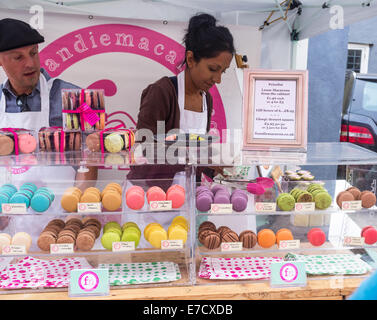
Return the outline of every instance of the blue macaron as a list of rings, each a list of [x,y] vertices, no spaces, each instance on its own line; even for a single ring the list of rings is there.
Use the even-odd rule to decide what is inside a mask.
[[[50,206],[52,201],[51,200],[49,196],[43,192],[38,192],[32,197],[30,205],[33,210],[37,212],[43,212],[47,210]]]
[[[30,197],[25,193],[21,191],[18,191],[10,198],[9,203],[25,203],[27,208],[30,206],[31,197]]]

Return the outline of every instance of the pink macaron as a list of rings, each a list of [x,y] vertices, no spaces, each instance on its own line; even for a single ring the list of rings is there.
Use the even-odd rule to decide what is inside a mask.
[[[147,192],[147,200],[148,204],[152,201],[165,201],[166,199],[166,194],[163,190],[163,189],[157,186],[156,186],[149,188]]]
[[[27,133],[25,134],[19,134],[18,137],[18,143],[19,151],[22,153],[31,153],[35,151],[36,150],[37,142],[35,138],[31,135]]]
[[[185,190],[182,186],[178,185],[172,185],[168,190],[166,194],[166,200],[171,200],[172,202],[172,208],[176,209],[179,208],[184,204],[185,200]]]
[[[126,192],[126,203],[129,208],[134,210],[138,210],[142,209],[145,203],[145,194],[143,189],[139,186],[131,186]]]

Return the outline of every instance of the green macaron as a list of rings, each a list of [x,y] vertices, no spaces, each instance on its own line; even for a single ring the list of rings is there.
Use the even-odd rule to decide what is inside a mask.
[[[121,237],[118,233],[110,231],[104,233],[101,238],[101,243],[104,248],[108,250],[112,250],[112,243],[115,242],[119,242],[121,238]]]
[[[280,209],[284,211],[291,211],[295,206],[295,200],[293,196],[288,193],[283,193],[279,195],[277,199],[277,204]]]
[[[332,200],[332,198],[329,193],[324,191],[325,192],[320,192],[318,193],[314,196],[315,206],[318,209],[322,209],[320,210],[326,209],[331,206]]]

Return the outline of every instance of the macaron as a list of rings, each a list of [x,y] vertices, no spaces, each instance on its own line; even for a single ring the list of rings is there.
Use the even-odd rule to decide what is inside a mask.
[[[124,141],[119,133],[111,133],[104,138],[104,145],[107,152],[114,153],[119,152],[123,149],[124,145]]]
[[[342,203],[345,201],[354,201],[355,199],[352,193],[348,191],[343,191],[339,193],[336,198],[336,201],[340,209],[341,207],[342,209]]]
[[[107,231],[109,232],[104,233],[101,238],[101,243],[104,248],[108,250],[112,250],[112,246],[113,242],[118,242],[121,240],[121,236],[116,232],[112,231]]]
[[[314,228],[309,231],[307,236],[310,243],[314,246],[320,246],[325,243],[326,239],[326,236],[322,229],[318,228]]]
[[[196,197],[196,207],[198,211],[202,212],[206,212],[210,210],[211,209],[211,205],[214,201],[212,197],[211,196],[207,194],[203,194]]]
[[[264,248],[269,248],[273,246],[276,242],[276,237],[274,232],[270,229],[263,229],[259,231],[257,235],[257,240],[259,245]]]
[[[28,133],[23,133],[25,134],[18,134],[18,147],[20,152],[26,154],[31,153],[35,151],[37,146],[37,141],[35,138],[35,137]]]
[[[377,230],[372,226],[366,226],[368,227],[364,227],[361,232],[361,237],[364,237],[365,240],[364,240],[366,244],[371,245],[377,242]]]
[[[324,191],[323,192],[319,192],[315,194],[314,195],[315,208],[323,210],[326,209],[331,206],[332,202],[332,198],[328,192]]]
[[[135,249],[139,244],[139,243],[141,235],[140,230],[137,228],[139,227],[129,226],[124,229],[121,237],[121,241],[128,242],[134,242],[135,244]]]
[[[148,242],[154,247],[160,249],[161,247],[161,241],[166,240],[168,239],[168,235],[165,229],[161,228],[156,228],[152,227],[148,234]]]
[[[163,189],[157,186],[153,186],[148,189],[146,195],[148,204],[152,201],[165,201],[166,199],[166,194]]]
[[[224,242],[239,242],[239,238],[237,233],[230,229],[229,230],[225,230],[225,231],[221,233],[221,241]]]
[[[295,200],[293,196],[288,193],[282,193],[276,198],[277,206],[283,211],[292,211],[295,206]]]
[[[256,183],[248,183],[247,186],[247,190],[248,192],[256,195],[260,195],[264,194],[265,190],[265,188],[262,184]]]
[[[175,209],[181,208],[185,202],[186,192],[185,194],[185,189],[181,186],[177,184],[175,184],[168,188],[167,192],[166,193],[166,200],[171,201],[172,201],[172,208]]]
[[[257,241],[257,236],[253,231],[249,230],[245,230],[239,234],[239,241],[242,242],[242,246],[245,248],[252,248],[256,245]]]
[[[32,238],[28,233],[24,232],[18,232],[12,237],[11,244],[14,245],[24,245],[26,250],[27,251],[28,251],[32,243]]]
[[[279,229],[276,233],[276,241],[278,245],[280,245],[280,241],[285,240],[294,240],[292,232],[289,229],[285,228],[281,228],[283,229]]]
[[[88,135],[85,140],[85,144],[87,149],[92,152],[98,152],[101,150],[100,147],[100,134],[97,132],[96,132]]]
[[[77,212],[77,207],[81,197],[82,193],[80,189],[76,187],[71,187],[67,189],[66,189],[61,199],[61,205],[64,210],[70,212]]]
[[[187,240],[187,230],[182,226],[177,224],[173,224],[169,226],[168,231],[168,239],[171,240],[182,240],[182,241],[184,245]]]
[[[109,211],[115,211],[119,209],[122,205],[122,197],[120,193],[116,191],[112,190],[108,190],[110,191],[105,192],[102,197],[102,203],[104,210]]]
[[[43,212],[47,210],[50,206],[52,202],[50,197],[46,194],[42,192],[39,192],[33,196],[31,200],[30,205],[33,210],[37,212]]]
[[[355,200],[360,200],[361,191],[356,187],[351,187],[345,190],[353,194]]]
[[[366,190],[366,191],[361,192],[360,195],[361,204],[363,208],[370,208],[376,204],[376,197],[374,193]]]
[[[14,140],[9,136],[4,134],[0,134],[0,156],[6,156],[12,154],[14,151]]]
[[[149,236],[149,231],[155,227],[162,228],[163,228],[161,224],[155,222],[151,222],[153,223],[149,223],[144,229],[144,233],[143,231],[144,237],[148,242]]]
[[[247,207],[248,202],[246,198],[240,194],[236,194],[232,196],[231,201],[233,210],[237,212],[241,212],[245,210]]]
[[[133,210],[138,210],[142,209],[145,203],[145,195],[144,191],[141,187],[135,186],[131,186],[126,192],[126,203],[129,208]]]
[[[206,229],[207,230],[202,230],[202,233],[198,235],[199,238],[201,243],[207,248],[211,250],[220,247],[221,243],[221,238],[219,234],[217,232]]]
[[[0,253],[2,253],[2,250],[3,246],[10,245],[11,243],[11,239],[12,239],[10,235],[6,233],[0,233]]]

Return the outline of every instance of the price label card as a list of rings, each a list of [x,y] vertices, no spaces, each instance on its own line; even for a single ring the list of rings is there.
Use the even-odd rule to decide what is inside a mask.
[[[255,205],[255,211],[258,212],[275,212],[276,210],[276,203],[274,202],[257,202]]]
[[[300,262],[287,261],[283,262],[273,263],[270,266],[271,270],[270,287],[289,287],[302,286],[306,286],[307,282],[306,272],[305,267],[305,262]]]
[[[133,241],[129,241],[125,242],[113,242],[112,245],[112,251],[115,252],[132,251],[136,250],[135,249],[135,242]]]
[[[73,269],[70,273],[69,292],[69,296],[73,297],[90,296],[102,296],[109,295],[110,289],[109,273],[109,269]]]
[[[364,246],[365,242],[365,238],[363,237],[355,237],[347,236],[345,237],[344,238],[344,245],[347,246]]]
[[[300,203],[295,203],[295,211],[297,212],[301,212],[314,211],[315,209],[315,202],[298,202]]]
[[[23,245],[6,245],[2,246],[2,254],[5,255],[21,255],[26,254],[26,247]]]
[[[224,242],[222,243],[221,244],[221,251],[229,252],[230,251],[242,251],[243,248],[242,243],[243,242]]]
[[[281,240],[279,244],[279,249],[284,250],[299,249],[300,247],[300,240]]]
[[[74,253],[74,244],[72,243],[68,243],[64,244],[50,244],[50,253],[53,254],[65,254]]]
[[[211,204],[211,207],[210,212],[213,214],[228,214],[233,212],[233,209],[232,204]]]
[[[24,203],[3,203],[2,206],[2,213],[7,214],[26,214],[27,212],[26,204]]]
[[[150,204],[150,210],[155,211],[159,211],[172,210],[172,201],[170,200],[166,201],[151,201]]]
[[[183,241],[181,240],[162,240],[161,243],[161,249],[165,250],[170,249],[182,249],[183,247]]]
[[[362,208],[361,204],[361,200],[357,200],[353,201],[343,201],[342,204],[342,210],[361,210]]]
[[[100,202],[96,203],[78,203],[78,213],[101,213],[102,211],[102,207]]]

